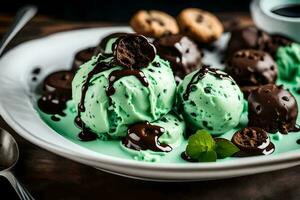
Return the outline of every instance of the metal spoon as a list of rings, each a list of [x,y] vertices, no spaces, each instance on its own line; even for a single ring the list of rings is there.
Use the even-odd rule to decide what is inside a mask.
[[[0,129],[0,176],[6,177],[17,193],[21,200],[32,200],[34,199],[29,193],[19,182],[11,171],[10,171],[14,166],[17,162],[19,157],[19,151],[17,143],[14,139],[9,133],[2,129]],[[33,6],[27,6],[22,8],[18,11],[14,20],[11,26],[6,33],[3,38],[0,44],[0,57],[1,57],[6,47],[13,38],[37,12],[37,8]]]
[[[27,6],[22,8],[17,12],[17,13],[15,18],[11,26],[6,33],[3,38],[0,44],[0,58],[4,51],[4,50],[9,43],[15,36],[27,23],[37,12],[37,8],[34,6]]]
[[[18,160],[19,156],[19,151],[18,146],[14,138],[6,131],[2,129],[0,129],[0,176],[6,177],[17,193],[21,200],[32,200],[34,199],[29,193],[20,183],[11,171],[12,168],[14,167]]]

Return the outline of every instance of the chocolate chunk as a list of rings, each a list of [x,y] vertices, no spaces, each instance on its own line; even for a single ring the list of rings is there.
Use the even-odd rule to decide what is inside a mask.
[[[43,89],[44,89],[42,97],[38,100],[38,105],[41,110],[46,113],[55,115],[56,114],[64,116],[63,110],[66,108],[66,102],[70,99],[72,95],[71,84],[74,76],[73,72],[69,71],[59,71],[54,73],[53,73],[46,77],[44,81]]]
[[[276,57],[276,53],[279,47],[285,46],[289,45],[293,43],[293,40],[292,40],[285,36],[277,34],[273,34],[275,35],[271,35],[271,39],[267,42],[266,46],[265,51],[269,52],[274,58]]]
[[[260,30],[253,26],[250,26],[246,27],[240,27],[236,29],[234,29],[231,33],[231,37],[228,44],[227,51],[227,56],[230,56],[238,50],[247,49],[266,50],[267,43],[269,42],[271,38],[270,37],[267,33]]]
[[[269,85],[262,86],[258,89],[252,92],[251,93],[248,98],[248,110],[249,126],[253,126],[262,128],[270,133],[275,133],[279,131],[284,134],[286,134],[291,131],[299,131],[299,129],[296,125],[296,123],[298,112],[298,106],[296,100],[292,94],[281,86],[277,86],[272,84],[267,84]]]
[[[100,42],[97,48],[96,52],[101,53],[99,52],[104,53],[105,53],[105,50],[107,46],[110,41],[110,40],[118,38],[127,34],[128,33],[122,32],[116,32],[105,36]],[[113,49],[113,46],[112,47]]]
[[[95,47],[91,47],[89,48],[88,48],[81,50],[78,52],[76,54],[73,61],[72,68],[73,71],[77,71],[81,65],[88,61],[92,58],[92,56],[97,54],[96,51],[97,48]]]
[[[277,67],[276,63],[271,56],[267,53],[262,51],[249,49],[250,50],[240,50],[234,53],[229,59],[226,63],[225,71],[236,81],[238,85],[242,87],[249,86],[256,86],[263,85],[271,83],[275,83],[277,76]]]
[[[129,148],[136,150],[149,150],[163,152],[170,152],[172,149],[169,145],[165,144],[161,144],[158,139],[164,133],[165,129],[159,126],[153,125],[147,122],[143,122],[145,123],[139,123],[132,126],[128,129],[128,133],[124,140],[123,141],[123,145]]]
[[[249,96],[251,92],[252,92],[258,89],[260,86],[243,86],[245,87],[240,87],[241,91],[243,92],[245,100],[246,98],[247,100]]]
[[[65,96],[67,97],[71,97],[71,85],[74,75],[74,73],[70,71],[57,71],[59,72],[55,72],[47,76],[44,81],[44,91],[47,92],[53,92],[60,93]]]
[[[275,149],[273,144],[270,141],[270,139],[266,131],[260,128],[256,127],[247,127],[240,130],[238,131],[233,135],[232,140],[233,144],[235,144],[240,150],[240,152],[236,155],[239,156],[244,156],[263,155],[268,155],[274,152]]]
[[[156,50],[154,46],[147,39],[147,38],[141,35],[133,34],[128,34],[125,36],[119,37],[117,41],[116,42],[114,52],[114,57],[116,64],[123,66],[123,67],[139,69],[145,67],[147,67],[154,59],[156,54]]]
[[[154,41],[154,45],[156,46],[157,52],[160,57],[170,62],[174,75],[182,79],[188,74],[199,68],[201,63],[202,55],[201,51],[198,48],[196,43],[195,43],[186,36],[180,35],[168,35]]]

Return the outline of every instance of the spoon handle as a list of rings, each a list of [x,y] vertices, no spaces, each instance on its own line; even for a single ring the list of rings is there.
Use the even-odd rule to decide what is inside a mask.
[[[10,171],[6,171],[3,173],[0,174],[5,177],[11,184],[17,193],[20,199],[23,200],[34,200],[34,199],[24,186],[18,181],[14,174]]]
[[[17,13],[15,18],[11,26],[7,32],[5,34],[0,44],[0,58],[4,51],[4,50],[9,43],[15,36],[25,25],[36,13],[37,12],[37,8],[34,6],[28,6],[21,8]]]

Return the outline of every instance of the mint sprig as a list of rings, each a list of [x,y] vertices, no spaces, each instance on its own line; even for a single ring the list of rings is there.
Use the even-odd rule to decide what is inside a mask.
[[[232,156],[233,154],[238,152],[239,150],[239,148],[233,144],[233,143],[226,139],[222,138],[217,138],[215,139],[216,145],[216,149],[217,157],[221,159],[224,158]]]
[[[186,148],[186,153],[191,159],[196,160],[200,162],[214,162],[219,158],[225,158],[230,156],[239,151],[239,149],[232,143],[228,140],[223,138],[218,138],[214,140],[209,132],[205,130],[198,130],[194,135],[190,136],[188,140],[188,144]]]

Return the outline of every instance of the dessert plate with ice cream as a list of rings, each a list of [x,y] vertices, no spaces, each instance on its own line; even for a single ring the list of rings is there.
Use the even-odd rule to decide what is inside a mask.
[[[67,158],[114,174],[148,180],[165,181],[189,181],[218,179],[253,174],[290,167],[300,164],[300,135],[298,111],[298,103],[300,99],[300,46],[288,38],[263,32],[255,27],[241,27],[229,33],[218,34],[223,28],[214,15],[205,11],[196,9],[186,9],[180,15],[178,25],[164,22],[175,20],[169,15],[156,11],[147,12],[139,11],[131,21],[132,29],[128,27],[112,27],[77,30],[59,33],[24,43],[8,52],[0,61],[0,112],[4,119],[24,138],[41,147]],[[196,31],[200,28],[207,27],[207,32]]]

